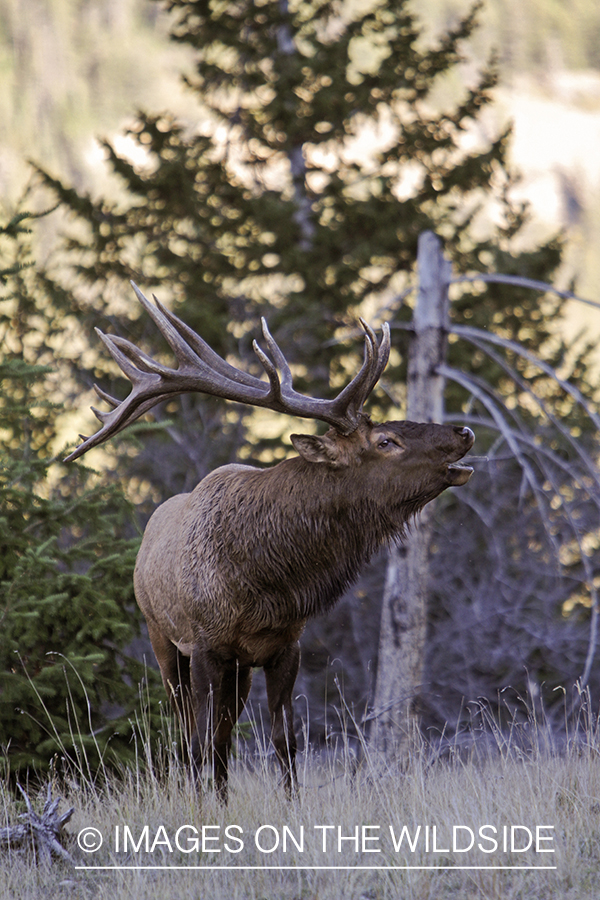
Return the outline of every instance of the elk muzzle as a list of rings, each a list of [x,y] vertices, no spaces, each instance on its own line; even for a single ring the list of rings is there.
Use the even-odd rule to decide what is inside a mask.
[[[465,426],[459,427],[458,425],[454,430],[464,443],[464,450],[460,451],[457,460],[449,462],[447,470],[450,486],[461,486],[467,483],[473,473],[473,468],[467,465],[462,465],[457,462],[472,448],[475,438],[474,434],[471,429]]]

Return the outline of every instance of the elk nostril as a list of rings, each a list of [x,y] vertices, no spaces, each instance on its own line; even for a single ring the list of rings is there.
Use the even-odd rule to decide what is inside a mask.
[[[461,427],[457,427],[456,432],[462,437],[467,439],[474,438],[474,435],[471,429],[465,426]]]

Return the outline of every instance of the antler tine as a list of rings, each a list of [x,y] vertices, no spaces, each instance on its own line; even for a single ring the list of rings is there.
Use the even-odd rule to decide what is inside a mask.
[[[171,317],[167,315],[167,312],[154,295],[155,306],[151,303],[132,280],[131,284],[138,299],[157,326],[159,330],[173,351],[181,367],[197,364],[198,356],[179,331]]]
[[[366,332],[371,335],[373,343],[375,358],[372,367],[372,378],[367,388],[363,402],[365,401],[379,380],[389,360],[391,345],[390,325],[386,321],[382,326],[382,338],[378,347],[376,338],[374,333],[366,321],[360,318],[361,325]]]
[[[270,352],[277,368],[281,374],[281,384],[283,388],[291,387],[292,383],[292,374],[285,356],[271,334],[264,316],[261,320],[262,331]]]
[[[154,305],[149,301],[135,283],[131,281],[132,286],[140,302],[144,307],[175,354],[181,370],[190,369],[195,372],[199,367],[206,371],[211,371],[228,380],[261,390],[265,388],[261,380],[230,365],[224,360],[192,329],[169,310],[153,295]],[[148,357],[144,357],[153,367],[158,365]],[[143,358],[145,355],[138,351]]]
[[[389,327],[386,322],[383,327],[383,337],[379,347],[374,332],[364,320],[360,319],[365,335],[364,361],[360,371],[343,390],[333,402],[337,411],[343,412],[351,425],[350,431],[357,427],[362,406],[378,381],[389,358]]]
[[[179,337],[174,339],[179,344],[182,338],[186,346],[192,349],[196,356],[216,373],[232,381],[252,387],[264,388],[264,382],[252,375],[237,369],[224,360],[192,329],[172,312],[162,305],[158,299],[153,295],[156,307],[177,333]],[[154,320],[161,331],[164,330],[153,315]],[[154,313],[154,309],[144,296],[145,301]],[[143,297],[141,293],[132,282],[135,290]]]
[[[269,331],[265,318],[261,317],[262,332],[274,361],[270,360],[255,339],[253,343],[253,349],[260,361],[269,379],[270,389],[268,398],[270,405],[285,412],[287,408],[284,392],[286,390],[290,399],[295,400],[299,395],[293,390],[291,370],[283,353]],[[306,401],[310,398],[302,398]]]
[[[260,361],[269,379],[270,386],[269,395],[265,398],[275,409],[278,405],[283,407],[280,378],[276,368],[272,362],[260,347],[255,339],[253,342],[253,349]]]
[[[113,397],[97,385],[94,385],[93,388],[98,397],[102,400],[108,404],[113,408],[116,408],[119,404],[120,401]]]
[[[158,363],[129,341],[117,335],[107,335],[96,328],[96,332],[122,370],[133,383],[139,381],[149,374],[160,376],[172,371],[167,367]]]
[[[390,336],[389,325],[384,324],[381,344],[379,346],[374,332],[364,320],[360,320],[365,333],[364,361],[360,371],[350,383],[338,396],[331,401],[307,397],[293,390],[291,371],[283,353],[271,335],[263,318],[263,333],[275,362],[275,366],[254,340],[254,348],[269,378],[271,389],[269,393],[269,403],[263,404],[286,413],[303,417],[312,417],[326,422],[343,433],[351,433],[358,426],[362,406],[378,381],[388,361],[390,348]],[[278,368],[283,376],[280,383]]]

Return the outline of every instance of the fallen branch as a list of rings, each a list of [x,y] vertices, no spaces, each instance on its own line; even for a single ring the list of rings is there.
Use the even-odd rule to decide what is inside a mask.
[[[73,806],[60,816],[57,813],[60,798],[52,800],[50,783],[47,790],[47,798],[41,816],[35,812],[28,796],[21,786],[16,784],[23,797],[27,807],[27,811],[18,817],[24,819],[24,823],[19,825],[0,828],[0,848],[6,847],[10,850],[31,848],[34,852],[37,860],[50,865],[53,854],[73,865],[74,861],[70,855],[64,848],[60,842],[60,834],[63,827],[70,819],[74,811]]]

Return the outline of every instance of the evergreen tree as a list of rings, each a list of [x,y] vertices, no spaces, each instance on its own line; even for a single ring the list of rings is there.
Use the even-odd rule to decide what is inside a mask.
[[[0,299],[0,383],[0,499],[0,664],[1,678],[0,756],[12,772],[28,767],[45,768],[52,757],[66,755],[92,771],[103,756],[106,763],[133,757],[131,717],[139,702],[138,687],[145,670],[125,649],[139,631],[139,617],[133,596],[132,573],[139,540],[130,508],[117,485],[108,485],[86,468],[64,467],[52,454],[61,407],[49,401],[56,373],[47,367],[32,364],[28,357],[37,355],[39,340],[53,330],[51,311],[43,308],[43,296],[35,291],[35,274],[28,266],[27,214],[15,216],[1,231],[3,293]]]
[[[491,269],[549,280],[560,261],[560,244],[555,241],[517,255],[514,247],[527,214],[510,201],[511,176],[506,167],[507,132],[481,150],[468,150],[464,135],[475,129],[482,110],[491,102],[496,73],[492,64],[458,92],[460,97],[441,111],[440,88],[458,70],[464,46],[476,24],[477,6],[434,44],[426,42],[406,0],[376,5],[351,19],[345,7],[332,3],[242,2],[230,5],[172,0],[172,38],[194,49],[195,71],[186,81],[199,102],[197,123],[186,127],[164,114],[140,113],[129,133],[148,160],[140,166],[121,156],[105,141],[108,162],[126,190],[121,201],[93,200],[43,172],[44,181],[76,219],[64,260],[78,279],[61,298],[61,277],[47,281],[57,301],[72,305],[77,295],[79,321],[89,327],[108,315],[112,325],[131,296],[127,333],[138,340],[149,323],[140,319],[126,281],[132,278],[144,288],[153,289],[219,352],[234,352],[254,365],[249,340],[258,333],[258,315],[267,313],[271,329],[286,348],[295,347],[295,361],[310,371],[311,390],[327,390],[330,380],[340,382],[357,359],[330,339],[338,327],[355,321],[357,312],[409,319],[409,305],[398,310],[407,275],[414,263],[418,234],[429,227],[443,236],[459,271]],[[504,335],[538,347],[548,343],[561,303],[549,299],[543,312],[533,293],[493,286],[482,302],[475,292],[465,292],[455,305],[455,314],[478,326],[500,321]],[[473,223],[483,205],[493,203],[499,208],[501,224],[477,240]],[[497,381],[501,371],[476,355],[460,362]],[[230,444],[217,460],[203,444],[212,466],[233,454],[239,433],[233,426]],[[209,404],[219,431],[223,419]],[[388,374],[397,381],[402,373],[391,369]],[[118,306],[109,299],[118,290]]]

